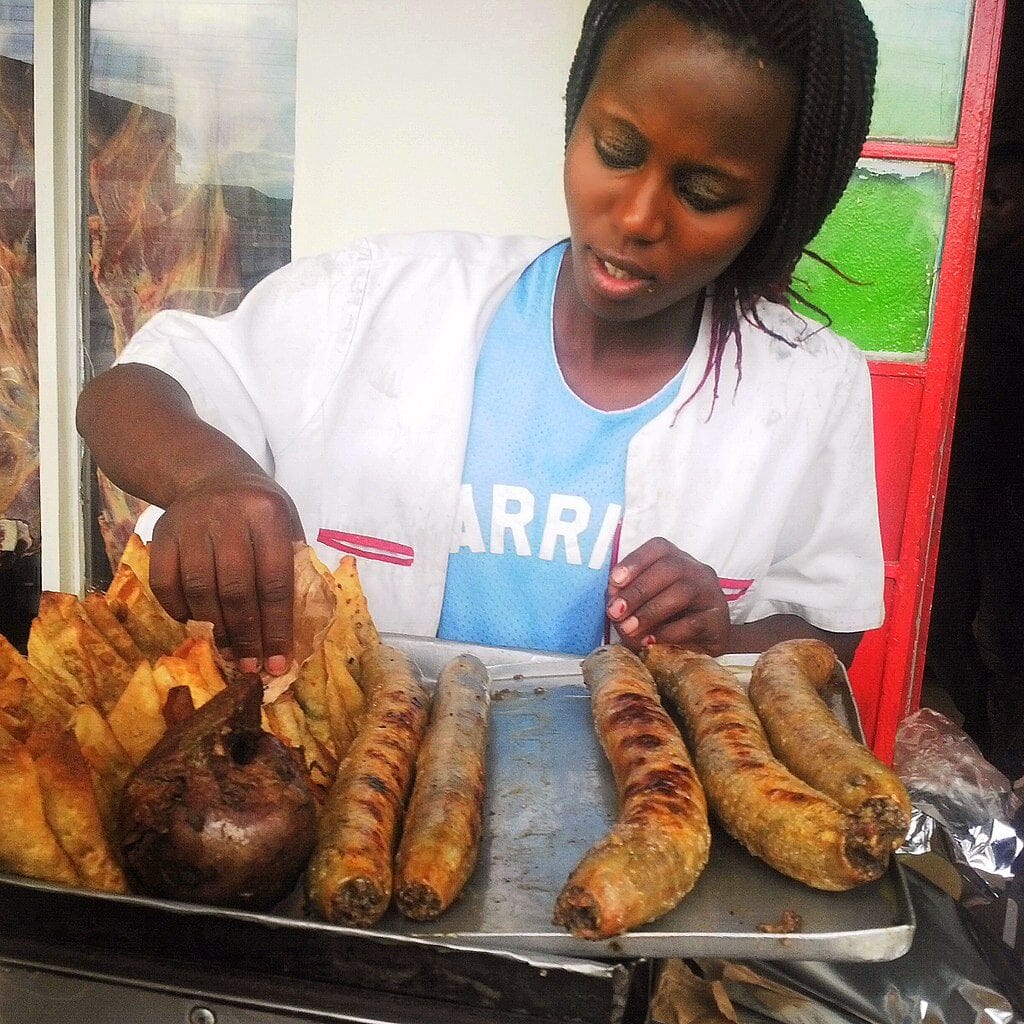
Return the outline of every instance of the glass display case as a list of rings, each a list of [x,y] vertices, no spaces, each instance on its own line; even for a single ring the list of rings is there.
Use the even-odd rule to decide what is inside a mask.
[[[141,506],[96,473],[81,450],[73,424],[75,399],[85,378],[108,367],[136,329],[163,308],[228,313],[260,279],[292,257],[298,14],[375,8],[373,4],[319,4],[314,0],[55,0],[0,0],[0,633],[23,645],[40,591],[104,588]],[[865,637],[849,674],[865,735],[881,758],[890,759],[897,726],[917,702],[981,202],[1005,0],[863,0],[878,29],[881,62],[873,131],[849,188],[797,270],[806,310],[850,338],[867,353],[874,395],[877,469],[885,569],[886,623]],[[247,928],[198,927],[193,907],[169,904],[148,915],[129,900],[104,897],[7,881],[0,908],[0,1019],[35,1020],[354,1021],[553,1021],[638,1022],[646,1009],[651,965],[647,960],[565,963],[502,952],[395,944],[392,938],[341,928],[329,943],[309,927],[296,929],[301,945],[283,946],[279,927],[240,911]],[[423,5],[432,22],[458,18],[458,5]],[[345,92],[320,91],[315,103],[344,105]],[[415,165],[403,154],[388,154],[399,171]]]

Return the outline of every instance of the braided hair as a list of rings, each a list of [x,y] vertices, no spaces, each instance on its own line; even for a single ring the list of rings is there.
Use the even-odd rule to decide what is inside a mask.
[[[797,263],[846,188],[869,130],[878,48],[873,28],[858,0],[591,0],[568,80],[565,127],[567,144],[607,43],[618,27],[639,10],[650,5],[662,6],[717,42],[748,59],[764,61],[794,76],[798,89],[794,132],[772,204],[755,236],[716,282],[712,305],[711,352],[698,389],[713,372],[716,394],[722,357],[730,337],[735,340],[737,369],[741,365],[740,315],[764,329],[755,306],[762,297],[781,302],[800,297],[792,285]]]

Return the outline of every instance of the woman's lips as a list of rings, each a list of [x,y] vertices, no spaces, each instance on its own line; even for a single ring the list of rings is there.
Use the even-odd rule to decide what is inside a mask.
[[[643,274],[634,264],[617,260],[613,257],[606,257],[590,251],[590,261],[595,288],[601,294],[612,300],[625,300],[653,290],[654,278]]]

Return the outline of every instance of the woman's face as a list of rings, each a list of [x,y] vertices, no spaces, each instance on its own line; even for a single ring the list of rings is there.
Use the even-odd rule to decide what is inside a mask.
[[[657,5],[646,7],[617,30],[607,45],[565,151],[564,181],[571,235],[573,278],[582,303],[603,320],[632,321],[656,315],[695,295],[731,263],[757,231],[771,203],[793,130],[796,87],[785,73],[724,47],[714,36],[700,34],[672,13]]]

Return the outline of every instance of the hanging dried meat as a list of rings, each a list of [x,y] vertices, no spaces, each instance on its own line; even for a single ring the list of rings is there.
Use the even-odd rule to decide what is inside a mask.
[[[105,105],[98,100],[89,138],[94,151],[90,164],[90,188],[94,210],[89,218],[91,274],[110,316],[113,328],[113,355],[119,354],[132,335],[157,311],[172,308],[213,315],[233,310],[242,296],[234,223],[226,212],[220,184],[179,185],[176,181],[175,121],[169,115],[134,104],[106,136],[101,116],[117,108],[108,101]],[[144,504],[122,492],[99,473],[101,501],[100,524],[109,561],[116,565]]]
[[[245,288],[289,258],[289,205],[247,188],[221,186],[217,163],[209,168],[204,181],[187,185],[178,182],[177,122],[172,115],[91,91],[88,108],[90,269],[94,286],[89,353],[94,365],[102,369],[158,310],[174,308],[212,315],[228,312],[238,304]],[[18,538],[18,549],[39,547],[37,329],[35,279],[33,109],[33,66],[0,56],[0,538]],[[100,525],[111,567],[116,565],[144,504],[99,477]],[[245,265],[238,252],[239,227],[232,212],[241,217],[246,250],[259,248],[257,268]],[[0,553],[4,566],[12,555]]]
[[[5,538],[0,548],[0,560],[39,545],[37,315],[36,311],[32,84],[31,65],[0,57],[0,538]]]
[[[95,211],[89,219],[92,276],[113,318],[115,354],[120,352],[130,337],[158,310],[172,308],[214,315],[234,309],[241,297],[234,224],[226,212],[220,184],[181,186],[175,180],[176,161],[174,119],[165,114],[133,104],[122,124],[107,140],[94,139],[99,147],[90,162],[90,189]]]

